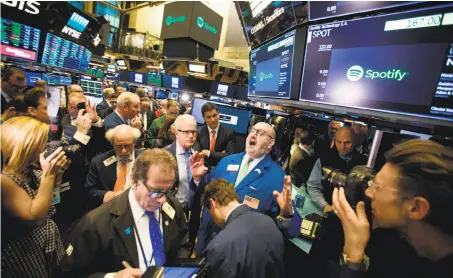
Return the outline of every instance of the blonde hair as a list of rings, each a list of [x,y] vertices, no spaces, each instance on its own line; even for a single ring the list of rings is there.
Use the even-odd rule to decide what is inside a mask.
[[[124,92],[118,97],[117,102],[117,107],[122,107],[126,106],[134,100],[134,99],[140,102],[140,100],[139,96],[130,92]]]
[[[34,163],[44,149],[45,145],[48,140],[49,125],[30,117],[24,116],[18,116],[7,121],[0,126],[1,138],[1,145],[2,163],[5,170],[16,172],[24,171],[30,164]]]

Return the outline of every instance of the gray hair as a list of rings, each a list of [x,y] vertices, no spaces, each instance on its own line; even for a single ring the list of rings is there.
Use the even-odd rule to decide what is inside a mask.
[[[192,115],[184,114],[177,117],[174,123],[174,127],[175,125],[176,129],[180,129],[181,124],[184,123],[194,122],[196,126],[196,121],[194,117]]]
[[[117,107],[121,107],[126,106],[134,100],[136,100],[140,103],[140,99],[137,95],[130,92],[124,92],[118,97],[117,102]]]
[[[103,97],[107,99],[111,97],[110,96],[116,91],[112,88],[105,88],[103,91]]]
[[[113,145],[114,142],[113,142],[117,135],[122,134],[128,135],[132,138],[135,143],[141,135],[141,131],[139,129],[133,128],[131,126],[124,124],[122,124],[108,130],[105,135],[106,139]]]

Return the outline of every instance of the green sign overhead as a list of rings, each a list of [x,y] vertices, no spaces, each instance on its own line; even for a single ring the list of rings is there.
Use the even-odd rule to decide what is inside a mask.
[[[167,17],[165,21],[167,26],[169,26],[176,23],[184,22],[186,20],[186,16],[172,17],[174,16],[167,16]]]
[[[197,26],[200,28],[204,28],[209,31],[215,34],[217,33],[217,29],[215,27],[211,26],[206,22],[205,21],[200,15],[197,19]]]

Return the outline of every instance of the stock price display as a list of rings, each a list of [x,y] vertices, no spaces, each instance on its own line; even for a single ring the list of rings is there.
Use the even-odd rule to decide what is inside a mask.
[[[91,54],[82,46],[69,41],[54,35],[48,32],[47,36],[44,50],[43,55],[41,62],[44,64],[57,67],[78,70],[85,66],[87,58],[90,59],[86,56],[91,56]]]
[[[32,27],[9,20],[1,18],[1,54],[12,57],[32,61],[36,61],[39,46],[40,30]]]

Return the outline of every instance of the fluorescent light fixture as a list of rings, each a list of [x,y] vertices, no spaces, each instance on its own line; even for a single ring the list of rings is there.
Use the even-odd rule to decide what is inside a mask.
[[[252,14],[253,18],[254,18],[262,12],[267,6],[273,2],[274,1],[249,1],[250,7]]]
[[[155,69],[159,69],[162,67],[158,66],[151,66],[150,65],[146,66],[148,68]]]
[[[188,101],[189,99],[189,95],[185,93],[181,96],[181,100],[184,101]]]
[[[203,64],[204,65],[194,64],[189,63],[189,71],[192,72],[202,73],[206,73],[206,66]]]

